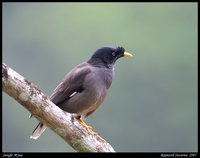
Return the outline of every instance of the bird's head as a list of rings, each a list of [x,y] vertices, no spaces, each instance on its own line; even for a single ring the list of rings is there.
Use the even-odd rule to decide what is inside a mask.
[[[99,66],[104,65],[104,66],[109,67],[109,66],[114,64],[116,60],[120,58],[121,57],[130,57],[133,55],[127,52],[124,51],[126,50],[122,47],[112,48],[114,47],[103,47],[97,50],[96,51],[92,56],[88,62],[93,65]]]

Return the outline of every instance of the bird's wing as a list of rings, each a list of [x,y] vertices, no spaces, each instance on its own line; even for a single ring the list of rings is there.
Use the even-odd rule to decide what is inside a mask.
[[[53,93],[50,97],[51,101],[58,106],[75,95],[75,94],[84,90],[83,83],[85,78],[87,74],[91,72],[91,68],[90,68],[88,63],[84,63],[77,66],[73,69],[66,75],[64,79],[55,89]]]

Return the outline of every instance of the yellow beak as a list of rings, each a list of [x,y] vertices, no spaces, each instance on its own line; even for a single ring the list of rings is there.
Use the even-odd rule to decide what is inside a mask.
[[[133,55],[127,52],[124,52],[124,56],[127,57],[132,57]]]

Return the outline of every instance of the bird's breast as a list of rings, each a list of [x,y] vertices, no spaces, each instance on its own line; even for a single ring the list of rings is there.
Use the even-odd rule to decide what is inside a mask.
[[[99,78],[99,83],[96,84],[100,84],[102,85],[107,89],[111,86],[113,78],[114,78],[114,67],[110,68],[101,68],[97,71],[96,72],[95,76],[98,76]]]
[[[85,76],[84,81],[82,87],[83,87],[83,91],[71,94],[71,98],[64,104],[63,105],[63,109],[68,112],[73,113],[75,113],[79,115],[84,115],[85,117],[92,113],[101,105],[105,98],[107,94],[107,91],[110,86],[112,82],[113,76],[113,70],[104,68],[103,69],[99,68],[93,68],[90,73],[89,73]]]

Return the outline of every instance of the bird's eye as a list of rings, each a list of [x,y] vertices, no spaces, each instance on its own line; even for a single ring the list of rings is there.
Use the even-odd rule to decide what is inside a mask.
[[[116,52],[112,52],[112,56],[115,57],[116,56]]]

